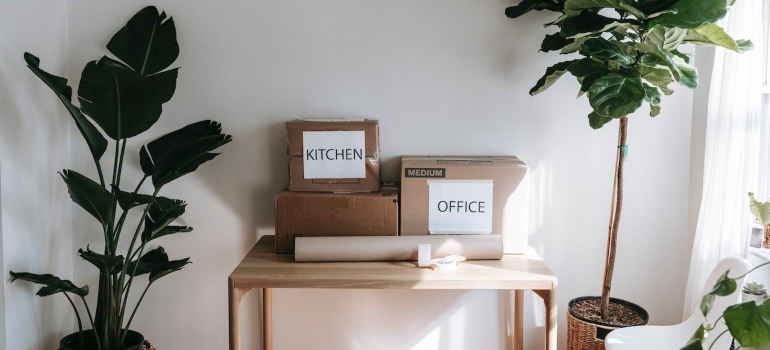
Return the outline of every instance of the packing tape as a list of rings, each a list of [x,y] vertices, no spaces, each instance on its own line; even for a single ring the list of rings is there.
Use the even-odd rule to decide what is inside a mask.
[[[466,260],[466,257],[459,255],[450,255],[445,258],[441,259],[435,259],[431,260],[431,268],[438,271],[449,271],[456,270],[457,262],[464,261]]]

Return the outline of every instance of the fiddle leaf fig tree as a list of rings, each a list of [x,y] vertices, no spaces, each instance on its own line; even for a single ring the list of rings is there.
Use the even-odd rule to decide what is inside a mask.
[[[159,137],[138,149],[141,176],[136,179],[124,179],[122,172],[128,139],[146,132],[159,120],[165,103],[174,95],[179,68],[169,69],[179,54],[174,21],[154,7],[147,7],[138,12],[109,41],[107,48],[116,58],[105,56],[90,62],[83,69],[77,94],[79,107],[72,102],[72,89],[64,78],[42,71],[40,59],[29,53],[23,54],[28,68],[53,91],[65,106],[86,143],[94,162],[97,177],[93,179],[83,173],[67,169],[60,172],[73,202],[94,218],[102,233],[103,240],[77,250],[78,255],[95,266],[99,277],[95,309],[93,313],[85,299],[90,290],[88,286],[81,287],[53,275],[10,271],[12,280],[22,280],[44,285],[36,295],[45,296],[61,293],[65,295],[74,308],[81,336],[84,335],[81,314],[70,296],[80,297],[93,333],[92,343],[84,343],[81,337],[81,349],[111,350],[124,348],[128,331],[134,316],[149,287],[159,279],[181,269],[190,262],[188,258],[171,260],[163,247],[150,249],[148,243],[161,237],[192,231],[191,227],[172,224],[185,213],[186,202],[159,196],[163,186],[191,172],[218,155],[212,152],[233,139],[222,132],[220,123],[208,120],[196,122]],[[129,294],[141,275],[148,275],[146,286],[134,306],[129,308]],[[111,145],[114,152],[108,179],[102,168],[102,158]],[[137,222],[129,224],[129,213],[132,209],[139,212]],[[118,243],[122,240],[128,243],[128,250],[120,251]],[[151,178],[152,185],[142,186]],[[126,233],[130,224],[135,228]]]
[[[735,40],[715,23],[725,16],[734,0],[523,0],[519,4],[505,9],[508,18],[517,18],[532,11],[550,11],[556,13],[555,18],[544,26],[555,29],[543,39],[540,50],[568,55],[569,59],[546,68],[545,73],[528,92],[532,95],[542,93],[568,72],[575,77],[580,86],[578,96],[586,96],[592,111],[587,115],[590,128],[598,129],[615,119],[620,119],[615,175],[608,239],[607,255],[602,292],[601,318],[607,320],[610,287],[615,258],[615,249],[623,196],[623,164],[627,147],[625,143],[628,117],[644,105],[649,106],[649,116],[654,117],[660,115],[663,96],[672,95],[674,82],[691,89],[698,87],[698,74],[688,55],[679,50],[685,44],[716,46],[739,52],[754,48],[749,40]]]

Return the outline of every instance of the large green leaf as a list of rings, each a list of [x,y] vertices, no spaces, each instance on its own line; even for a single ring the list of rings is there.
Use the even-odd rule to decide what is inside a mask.
[[[639,8],[637,8],[634,1],[628,0],[567,0],[564,4],[564,13],[569,16],[576,16],[581,12],[588,9],[593,9],[612,8],[626,11],[640,19],[645,17]]]
[[[166,12],[160,13],[152,5],[141,10],[130,19],[125,26],[116,33],[107,44],[107,49],[137,72],[143,75],[150,75],[161,71],[167,68],[175,61],[179,54],[179,46],[176,39],[176,31],[173,18],[166,19]]]
[[[529,92],[533,96],[548,89],[552,85],[566,72],[571,64],[578,60],[572,60],[557,63],[551,66],[546,69],[546,73],[539,79]]]
[[[146,78],[127,67],[107,57],[104,57],[98,61],[93,61],[88,63],[82,73],[78,93],[82,111],[93,119],[109,137],[118,140],[135,136],[149,129],[159,119],[162,109],[162,101],[154,85]]]
[[[643,83],[646,94],[645,99],[648,103],[649,103],[654,106],[658,106],[660,104],[661,100],[661,96],[660,92],[657,87],[651,86]]]
[[[563,54],[567,54],[577,52],[581,49],[582,45],[588,38],[586,37],[578,37],[580,38],[575,38],[573,42],[567,45],[562,49],[560,53]]]
[[[609,25],[616,22],[616,20],[597,14],[599,13],[585,11],[587,12],[582,12],[575,16],[567,18],[562,22],[560,32],[561,36],[567,38],[590,35],[604,30]]]
[[[512,18],[517,18],[533,10],[541,11],[542,10],[547,10],[560,12],[563,10],[564,2],[566,0],[523,0],[517,5],[506,8],[505,13],[507,17]]]
[[[146,253],[137,260],[131,261],[127,266],[127,273],[131,276],[138,276],[148,274],[152,271],[153,267],[159,264],[168,262],[169,260],[167,255],[165,252],[163,247],[159,247]]]
[[[708,316],[711,309],[716,296],[726,296],[732,294],[737,288],[737,284],[735,279],[728,277],[729,269],[718,279],[711,291],[703,296],[700,306],[700,310],[704,316]]]
[[[616,62],[622,66],[627,68],[631,67],[635,60],[635,58],[630,55],[617,44],[623,44],[613,40],[609,40],[599,37],[597,38],[589,38],[583,43],[582,50],[586,55],[605,61],[612,61]]]
[[[184,226],[175,226],[165,230],[171,223],[179,217],[184,214],[186,205],[184,201],[179,200],[175,200],[171,202],[164,202],[156,201],[150,204],[148,208],[147,218],[145,221],[145,225],[141,240],[145,243],[162,236],[179,232],[190,232],[192,228]]]
[[[750,210],[759,223],[764,226],[770,224],[770,202],[758,202],[755,198],[753,193],[749,192],[750,204]]]
[[[140,152],[140,162],[145,173],[152,176],[154,186],[158,188],[184,175],[196,170],[198,166],[214,158],[218,154],[209,152],[219,147],[230,142],[232,137],[221,132],[221,123],[206,120],[188,125],[180,129],[167,134],[147,144]]]
[[[650,15],[650,18],[654,14],[669,10],[672,6],[680,0],[648,0],[644,1],[640,1],[640,6],[642,11]]]
[[[588,95],[589,101],[594,110],[597,114],[614,118],[620,118],[630,114],[640,107],[646,96],[645,90],[640,77],[637,75],[624,75],[617,73],[610,73],[595,80],[589,89]]]
[[[580,93],[586,93],[595,80],[609,73],[609,70],[604,65],[604,64],[596,60],[589,58],[585,58],[575,62],[568,67],[568,71],[579,80],[581,84]]]
[[[78,287],[68,280],[63,280],[50,274],[36,274],[24,272],[16,272],[10,271],[11,278],[10,283],[17,279],[44,285],[36,294],[41,297],[55,294],[61,292],[69,292],[84,297],[89,294],[89,288],[86,284],[82,287]]]
[[[600,128],[614,119],[614,118],[606,116],[601,115],[595,112],[591,112],[588,116],[589,121],[589,125],[594,129],[598,129]]]
[[[105,255],[97,253],[92,251],[87,246],[87,250],[79,249],[78,254],[84,259],[88,261],[98,268],[101,272],[109,274],[117,273],[120,268],[124,260],[123,256]]]
[[[541,51],[546,52],[564,49],[565,46],[575,41],[572,39],[567,39],[563,37],[560,33],[556,33],[548,35],[547,34],[541,44]]]
[[[734,339],[743,347],[759,348],[770,344],[770,302],[766,301],[759,306],[752,301],[727,307],[723,314],[725,323]]]
[[[156,264],[152,269],[149,278],[150,283],[153,283],[159,279],[163,277],[181,269],[186,265],[190,263],[189,258],[185,258],[183,259],[170,261],[163,263]]]
[[[113,222],[116,208],[116,200],[111,193],[89,178],[73,170],[65,170],[60,174],[66,184],[71,198],[77,204],[98,220],[104,227]]]
[[[668,50],[674,50],[683,42],[688,34],[688,30],[679,28],[674,28],[656,27],[648,33],[645,42],[662,47]]]
[[[654,55],[648,54],[644,54],[640,60],[639,72],[642,78],[646,81],[660,89],[665,95],[669,95],[674,92],[667,86],[674,81],[670,71],[666,64],[666,61]]]
[[[82,113],[78,108],[73,105],[71,101],[72,93],[71,87],[67,85],[67,79],[50,74],[39,68],[40,61],[37,57],[29,53],[25,53],[24,58],[27,63],[28,68],[33,72],[55,92],[70,114],[75,122],[78,129],[85,140],[94,159],[97,163],[106,151],[108,145],[107,141],[98,130]]]
[[[147,76],[147,78],[155,87],[157,91],[162,103],[166,103],[172,98],[175,91],[176,86],[176,82],[179,68],[175,68],[170,70]]]
[[[640,59],[640,64],[653,67],[663,63],[668,67],[674,79],[682,85],[692,89],[697,87],[699,78],[695,67],[687,63],[684,58],[676,54],[677,51],[669,51],[658,46],[645,43],[638,43],[634,46],[637,50],[653,55],[643,55]],[[656,56],[659,60],[651,56]]]
[[[713,46],[720,46],[736,52],[744,52],[746,46],[742,47],[729,35],[720,27],[716,23],[711,23],[693,29],[687,30],[684,39],[685,42],[698,45]]]
[[[697,28],[704,24],[713,23],[725,16],[728,10],[728,0],[679,0],[672,5],[669,9],[676,10],[676,13],[666,13],[657,17],[650,21],[650,26],[660,25],[671,28],[676,27],[690,29]]]

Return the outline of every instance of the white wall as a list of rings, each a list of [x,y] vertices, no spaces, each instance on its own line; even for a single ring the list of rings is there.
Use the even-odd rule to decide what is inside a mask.
[[[71,208],[65,185],[57,173],[69,163],[69,117],[54,94],[26,68],[22,53],[27,51],[41,57],[43,67],[61,75],[67,75],[67,32],[65,3],[58,1],[10,1],[0,1],[0,91],[0,161],[2,165],[0,206],[2,219],[2,265],[4,304],[4,323],[3,332],[7,337],[0,348],[9,349],[55,349],[62,335],[73,331],[74,317],[68,302],[62,295],[44,298],[34,296],[39,287],[25,282],[8,283],[10,270],[40,273],[51,273],[65,279],[72,278],[72,261],[75,254],[72,248]]]
[[[196,228],[192,233],[159,241],[175,259],[191,255],[194,264],[160,282],[150,290],[133,326],[161,349],[227,348],[227,277],[260,235],[273,232],[273,195],[287,183],[283,122],[297,117],[364,117],[379,118],[384,180],[398,179],[398,157],[403,154],[515,154],[531,166],[531,241],[559,278],[560,348],[564,348],[566,302],[571,298],[600,293],[618,123],[612,123],[595,132],[585,119],[590,109],[585,98],[574,99],[578,85],[569,76],[535,98],[526,93],[548,66],[564,57],[536,52],[546,31],[540,25],[552,19],[548,14],[534,13],[516,21],[505,18],[503,10],[517,0],[474,2],[459,0],[332,0],[322,1],[275,0],[212,2],[169,0],[153,3],[175,17],[181,49],[179,85],[174,99],[164,106],[164,115],[150,133],[156,135],[204,118],[218,119],[235,139],[216,160],[164,189],[163,195],[188,200],[187,223]],[[651,119],[643,110],[630,118],[624,208],[613,294],[645,306],[656,324],[679,322],[687,260],[687,217],[692,93],[680,87],[664,104],[661,116]],[[344,349],[495,349],[504,345],[503,299],[497,292],[278,290],[275,294],[275,344],[277,349],[325,348]],[[84,64],[103,55],[106,42],[143,4],[86,0],[68,1],[68,57],[42,52],[49,62],[68,62],[74,86]],[[245,349],[258,349],[261,337],[256,291],[242,303]],[[525,349],[542,346],[543,315],[536,296],[527,293]],[[59,253],[70,254],[99,237],[86,221],[76,220],[74,243]],[[71,143],[73,161],[58,166],[91,171],[86,147],[76,135]],[[96,286],[92,267],[76,259],[74,281]],[[38,94],[30,91],[12,91],[12,101],[26,108]],[[4,166],[3,181],[8,183],[21,176]],[[5,290],[27,295],[32,292],[13,285]],[[36,88],[34,77],[26,76],[20,83]],[[30,206],[41,203],[40,197],[25,197]],[[57,109],[58,122],[66,119],[65,111]],[[32,132],[32,126],[17,125],[22,132]],[[75,219],[87,218],[75,208]],[[45,327],[46,334],[61,335]]]

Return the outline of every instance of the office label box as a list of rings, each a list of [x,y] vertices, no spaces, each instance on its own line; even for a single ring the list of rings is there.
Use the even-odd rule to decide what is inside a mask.
[[[504,253],[517,254],[523,253],[527,246],[529,208],[529,182],[527,165],[515,156],[401,156],[401,214],[400,235],[457,234],[496,234],[503,235]]]

